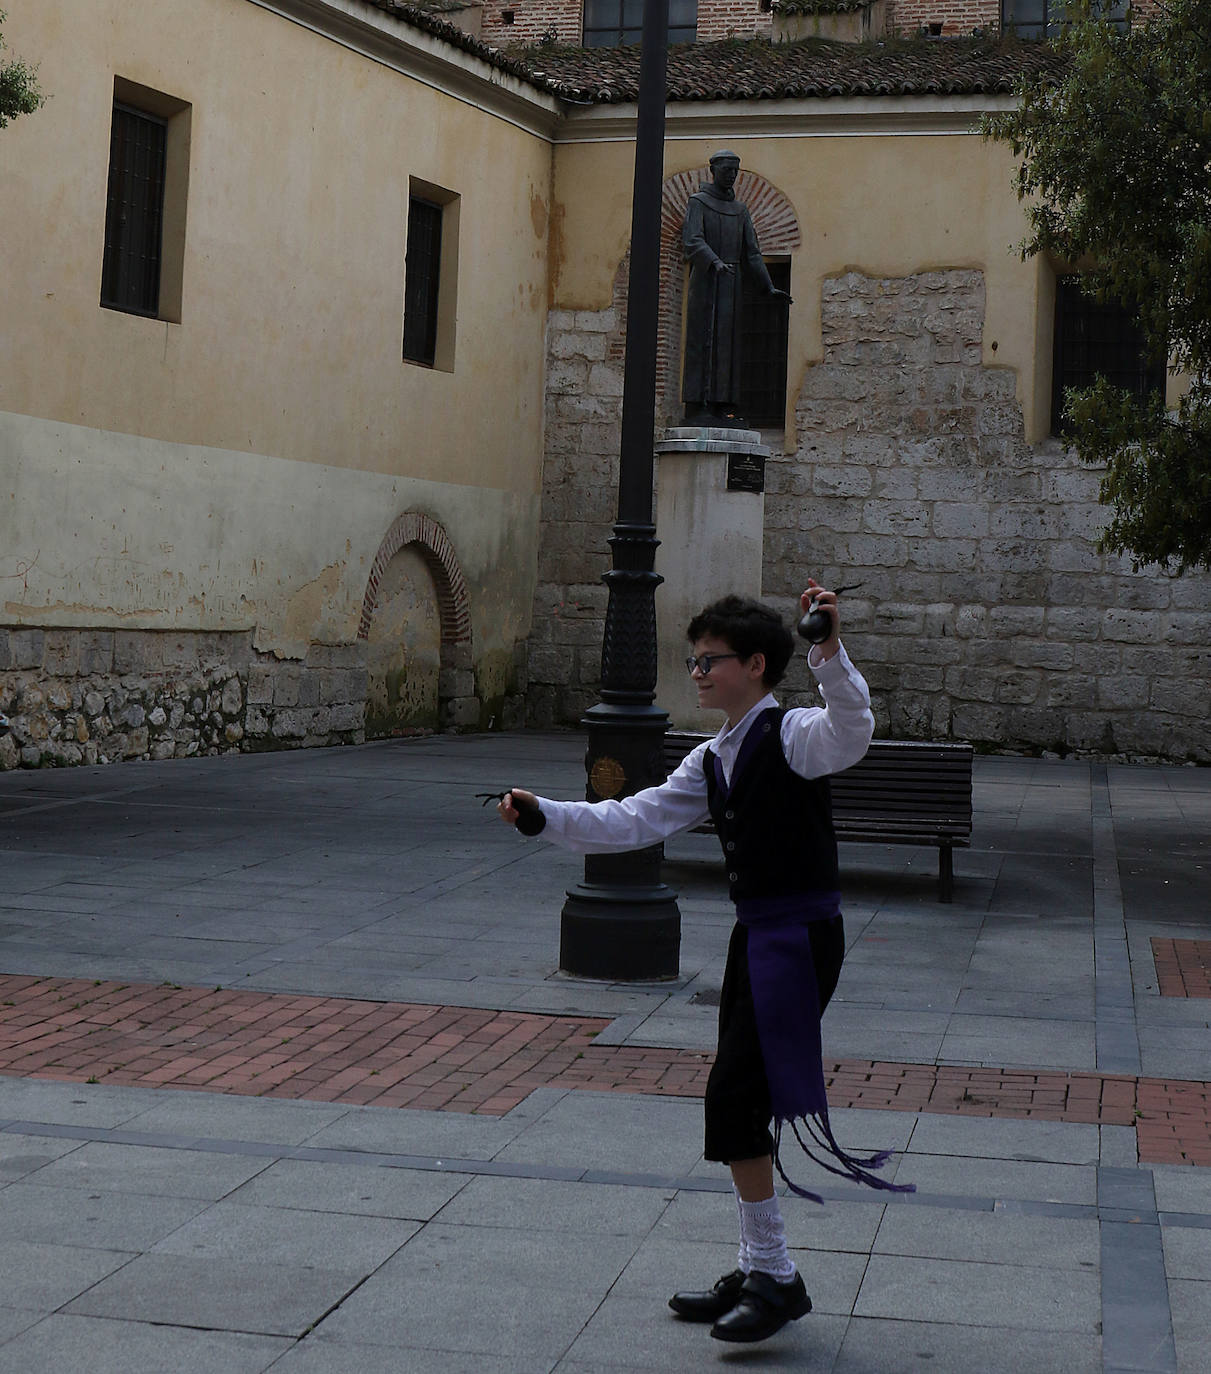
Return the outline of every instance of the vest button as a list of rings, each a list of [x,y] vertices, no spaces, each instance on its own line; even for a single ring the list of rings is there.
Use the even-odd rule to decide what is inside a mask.
[[[735,814],[734,810],[729,810],[725,812],[725,819],[730,821],[735,819]]]
[[[730,872],[728,875],[729,882],[734,883],[738,881],[738,874],[734,872]]]
[[[727,842],[725,847],[728,852],[734,851],[736,846],[734,841]]]

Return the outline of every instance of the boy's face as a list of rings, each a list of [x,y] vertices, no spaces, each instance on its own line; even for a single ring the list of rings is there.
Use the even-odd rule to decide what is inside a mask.
[[[699,668],[693,669],[692,678],[697,689],[699,708],[726,712],[729,724],[734,725],[768,692],[762,679],[765,669],[764,654],[758,653],[746,660],[738,658],[729,644],[721,638],[708,635],[694,642],[691,651],[696,659],[708,654],[713,660],[709,673],[703,674]]]

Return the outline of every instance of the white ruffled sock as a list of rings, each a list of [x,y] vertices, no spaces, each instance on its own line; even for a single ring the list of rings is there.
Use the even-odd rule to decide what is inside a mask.
[[[750,1269],[766,1273],[781,1282],[790,1282],[796,1274],[796,1268],[789,1255],[786,1243],[785,1228],[777,1197],[775,1195],[764,1201],[750,1203],[738,1199],[741,1220],[742,1252],[746,1250]]]
[[[750,1258],[745,1231],[745,1221],[744,1204],[738,1191],[733,1183],[733,1190],[737,1208],[739,1232],[739,1241],[737,1261],[737,1266],[741,1272],[747,1275],[751,1272],[753,1266]]]

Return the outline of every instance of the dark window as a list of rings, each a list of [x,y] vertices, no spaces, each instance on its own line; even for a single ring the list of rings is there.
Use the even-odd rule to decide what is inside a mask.
[[[584,0],[584,46],[589,47],[615,47],[640,43],[642,35],[643,0]],[[669,44],[694,42],[696,37],[697,0],[669,0]]]
[[[742,321],[741,414],[753,427],[782,429],[785,423],[787,359],[788,308],[785,300],[749,293],[745,295]],[[776,287],[789,292],[790,278],[790,262],[767,262],[771,279]]]
[[[1065,18],[1068,0],[1001,0],[1002,28],[1016,33],[1020,38],[1042,38],[1058,32]],[[1127,27],[1128,0],[1103,0],[1102,4],[1095,4],[1095,11],[1099,11],[1123,30]]]
[[[159,308],[167,127],[167,121],[115,102],[113,109],[101,295],[102,306],[137,314],[155,316]]]
[[[1082,291],[1078,276],[1057,279],[1051,425],[1053,434],[1063,434],[1062,412],[1065,388],[1087,388],[1098,375],[1140,398],[1152,392],[1165,393],[1166,362],[1154,363],[1148,359],[1140,326],[1132,313],[1116,303],[1100,303]]]
[[[403,355],[406,360],[433,366],[436,352],[443,208],[439,205],[415,196],[410,198],[406,248]]]

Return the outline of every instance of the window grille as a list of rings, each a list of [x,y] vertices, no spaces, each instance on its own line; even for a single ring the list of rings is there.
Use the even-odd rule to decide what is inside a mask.
[[[783,428],[785,423],[787,360],[788,309],[786,300],[746,291],[741,324],[742,340],[740,413],[753,428]],[[777,288],[789,291],[790,277],[790,261],[766,262],[770,277]]]
[[[415,196],[410,198],[406,250],[403,355],[406,360],[432,366],[436,356],[443,208],[439,205]]]
[[[1065,433],[1062,415],[1065,388],[1087,388],[1098,375],[1139,398],[1154,392],[1165,393],[1166,362],[1151,362],[1145,350],[1143,333],[1134,315],[1118,303],[1100,303],[1082,291],[1079,276],[1058,278],[1056,296],[1051,428],[1054,435]]]
[[[640,43],[642,35],[643,0],[584,0],[583,42],[586,47],[615,47]],[[697,0],[669,0],[669,44],[696,42]]]
[[[167,129],[167,121],[116,102],[113,108],[101,296],[102,306],[142,315],[157,316],[159,304]]]

